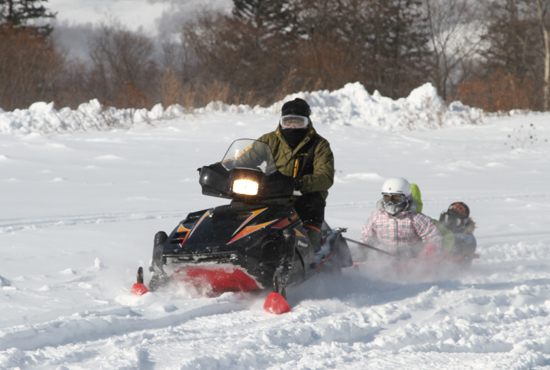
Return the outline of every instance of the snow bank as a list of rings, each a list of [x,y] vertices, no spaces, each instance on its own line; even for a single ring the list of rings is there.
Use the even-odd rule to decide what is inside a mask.
[[[408,97],[395,100],[382,96],[377,90],[371,96],[361,83],[349,83],[341,89],[332,92],[322,91],[311,93],[299,93],[288,96],[284,101],[299,97],[308,101],[311,105],[315,121],[332,124],[358,126],[371,126],[380,127],[390,130],[404,130],[433,129],[453,125],[473,124],[479,122],[483,116],[483,111],[468,107],[457,101],[448,106],[444,102],[438,95],[435,87],[428,83],[412,91]],[[280,106],[281,102],[275,105]]]
[[[227,105],[220,102],[212,102],[205,107],[187,111],[179,105],[170,106],[166,110],[159,104],[150,110],[142,109],[118,109],[103,106],[95,99],[81,105],[75,110],[68,108],[56,110],[53,103],[36,102],[27,109],[10,112],[0,111],[0,134],[27,133],[35,132],[42,133],[65,132],[127,128],[136,123],[146,123],[182,117],[188,114],[206,114],[220,112],[226,113],[279,114],[282,104],[286,101],[299,97],[308,101],[312,108],[312,118],[316,123],[358,126],[373,126],[391,130],[406,130],[433,129],[453,125],[473,124],[481,120],[484,112],[462,105],[459,101],[447,106],[437,94],[437,90],[429,83],[413,90],[408,97],[395,100],[381,96],[378,91],[370,95],[361,83],[349,83],[339,90],[332,91],[303,92],[291,95],[267,108],[238,105]]]
[[[178,106],[171,107],[166,112],[161,105],[157,105],[150,110],[142,109],[118,109],[102,106],[96,98],[89,102],[81,104],[76,110],[65,108],[57,111],[54,107],[54,103],[36,102],[27,109],[17,109],[12,112],[6,112],[0,111],[0,134],[6,134],[21,133],[26,134],[35,132],[40,133],[65,132],[97,130],[106,130],[118,128],[126,128],[135,123],[157,120],[163,117],[182,116],[184,109]]]

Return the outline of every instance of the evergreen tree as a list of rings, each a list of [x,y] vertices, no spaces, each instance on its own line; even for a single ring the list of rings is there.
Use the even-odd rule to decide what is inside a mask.
[[[428,65],[426,60],[429,56],[427,19],[424,15],[421,0],[233,0],[234,7],[231,15],[200,19],[184,28],[183,39],[187,54],[193,56],[185,67],[193,81],[218,81],[229,86],[229,97],[234,98],[245,96],[248,104],[271,103],[292,92],[341,88],[345,83],[359,81],[370,91],[379,90],[382,94],[395,98],[407,96],[412,89],[429,80]]]
[[[368,76],[366,84],[369,91],[376,89],[380,91],[383,95],[395,98],[406,96],[412,90],[428,79],[428,68],[425,60],[432,54],[428,48],[429,37],[426,17],[422,13],[422,2],[414,0],[389,0],[382,2],[370,0],[371,5],[369,14],[365,25],[366,45],[364,57],[365,64],[368,68],[366,72]]]
[[[290,34],[294,33],[296,23],[294,13],[289,0],[233,0],[234,7],[232,12],[234,17],[241,20],[247,20],[253,23],[254,27],[275,33],[279,35],[286,34]]]
[[[55,18],[55,14],[46,9],[42,3],[48,0],[0,0],[0,24],[4,27],[25,28],[28,21],[41,18]],[[49,25],[34,27],[41,35],[46,36],[50,34],[54,29]]]

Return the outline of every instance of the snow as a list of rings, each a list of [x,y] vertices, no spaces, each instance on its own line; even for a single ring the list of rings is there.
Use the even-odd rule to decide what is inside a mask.
[[[444,105],[435,88],[428,83],[412,91],[408,97],[394,101],[380,95],[378,90],[371,96],[360,83],[349,83],[339,90],[331,92],[327,91],[319,91],[311,93],[301,93],[290,95],[286,99],[303,98],[310,102],[313,113],[318,121],[343,126],[375,126],[391,131],[397,131],[438,128],[443,126],[464,125],[475,123],[483,119],[483,111],[463,106],[459,103],[454,103],[448,107]],[[0,132],[5,134],[38,132],[42,133],[104,130],[114,127],[128,128],[136,123],[151,122],[170,119],[186,119],[194,114],[217,113],[232,113],[270,115],[280,111],[282,102],[278,102],[267,108],[230,105],[226,105],[220,102],[213,102],[202,108],[196,108],[189,111],[178,105],[170,106],[165,110],[159,103],[149,111],[145,109],[116,109],[102,106],[96,98],[87,103],[83,103],[75,111],[68,108],[56,110],[53,103],[38,102],[31,105],[29,109],[10,112],[0,112]],[[246,126],[246,122],[238,122],[238,125]]]
[[[380,196],[380,187],[387,177],[401,176],[421,186],[425,213],[435,218],[453,201],[466,201],[477,224],[478,258],[467,271],[448,271],[439,275],[401,279],[365,265],[346,269],[341,276],[320,275],[288,291],[292,312],[278,316],[265,313],[262,306],[268,292],[224,294],[210,299],[183,287],[132,298],[129,294],[138,266],[149,266],[154,234],[159,230],[171,231],[187,213],[226,203],[223,199],[201,196],[196,168],[220,160],[229,144],[237,138],[254,138],[275,129],[281,102],[267,108],[214,104],[185,113],[183,107],[156,107],[152,110],[106,110],[94,101],[72,110],[38,102],[28,109],[0,113],[0,244],[0,369],[397,369],[550,369],[550,198],[546,184],[550,162],[549,128],[550,114],[521,114],[489,117],[458,103],[446,108],[431,85],[421,86],[407,98],[395,100],[369,93],[359,84],[350,84],[339,90],[295,94],[309,100],[313,109],[312,119],[318,132],[330,141],[336,159],[336,179],[328,199],[326,218],[331,227],[348,227],[347,237],[356,239]],[[534,125],[538,142],[523,141]],[[350,246],[357,261],[362,255],[360,247]]]

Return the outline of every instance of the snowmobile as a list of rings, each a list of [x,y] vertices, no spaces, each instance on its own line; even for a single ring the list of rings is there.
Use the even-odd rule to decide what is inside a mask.
[[[349,248],[342,235],[345,229],[332,229],[324,222],[322,229],[320,246],[314,246],[310,241],[300,219],[292,205],[297,195],[294,189],[294,179],[279,172],[276,167],[270,147],[266,143],[249,139],[240,139],[232,143],[221,162],[199,168],[202,194],[232,200],[229,204],[190,213],[173,230],[169,235],[161,231],[155,235],[151,268],[151,278],[148,288],[143,285],[143,269],[138,270],[138,280],[131,292],[140,295],[149,290],[154,291],[175,280],[191,284],[197,288],[217,292],[262,290],[273,286],[273,292],[268,296],[264,308],[270,312],[281,313],[290,310],[286,301],[286,288],[304,282],[320,271],[338,271],[353,264]]]

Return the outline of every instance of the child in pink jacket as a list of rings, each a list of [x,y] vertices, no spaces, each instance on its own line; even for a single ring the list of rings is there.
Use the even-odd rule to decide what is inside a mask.
[[[382,198],[377,204],[377,210],[373,212],[363,227],[360,241],[393,254],[398,258],[426,257],[430,260],[436,260],[441,250],[442,244],[442,237],[431,218],[421,213],[416,212],[417,204],[412,198],[410,185],[408,181],[402,178],[390,178],[382,186]]]

